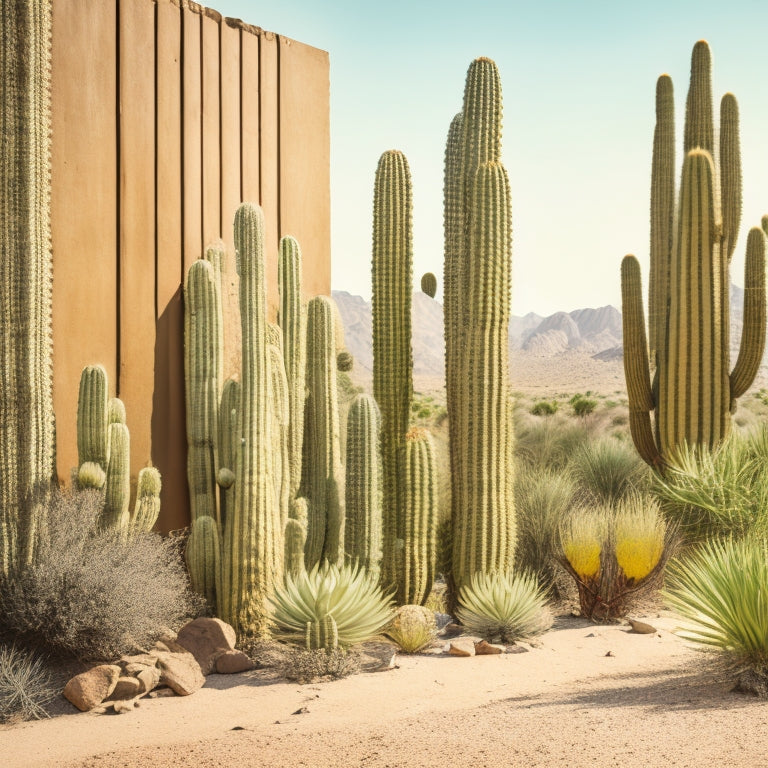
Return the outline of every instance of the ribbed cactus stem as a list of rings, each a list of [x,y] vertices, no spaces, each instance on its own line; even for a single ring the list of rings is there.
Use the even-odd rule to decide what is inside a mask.
[[[375,400],[364,392],[356,396],[350,407],[347,420],[346,455],[346,479],[345,483],[346,499],[345,548],[347,559],[359,565],[378,578],[382,554],[382,483],[379,441],[379,425],[380,417]]]
[[[109,442],[108,428],[109,422],[108,401],[108,383],[106,370],[100,365],[88,366],[82,371],[78,396],[77,427],[78,465],[90,462],[98,463],[106,472],[109,457]]]
[[[233,379],[228,379],[223,385],[219,410],[217,446],[220,466],[217,476],[217,482],[221,489],[220,498],[220,526],[223,531],[227,518],[227,511],[234,509],[235,491],[235,473],[237,455],[241,441],[240,405],[241,399],[241,387],[239,382]]]
[[[397,603],[403,605],[409,604],[424,605],[434,584],[437,555],[437,532],[438,516],[436,463],[433,442],[427,430],[414,428],[405,437],[405,488],[406,492],[405,517],[403,522],[402,575],[398,582]]]
[[[684,149],[685,153],[697,148],[707,150],[712,156],[714,152],[714,137],[713,104],[711,77],[711,54],[708,43],[704,40],[700,40],[695,45],[692,53],[690,83],[686,104],[686,112],[684,132]]]
[[[271,343],[267,345],[267,351],[269,374],[269,396],[271,423],[270,427],[271,449],[269,453],[270,465],[270,475],[274,487],[275,499],[279,507],[281,527],[284,528],[289,516],[290,490],[290,457],[288,444],[290,421],[288,384],[282,354],[280,350],[281,342],[279,328],[275,327],[277,331],[277,344]]]
[[[195,519],[192,523],[191,530],[186,549],[186,559],[193,589],[199,594],[203,595],[211,608],[216,605],[217,597],[220,593],[221,563],[221,546],[219,526],[214,518],[207,516],[203,516]]]
[[[387,588],[398,582],[395,545],[401,537],[398,522],[404,516],[403,476],[403,442],[409,423],[412,393],[411,306],[413,249],[412,242],[412,194],[410,172],[406,158],[400,151],[392,150],[381,154],[375,176],[373,223],[372,296],[373,353],[374,369],[373,393],[381,413],[381,450],[383,479],[383,538],[382,583]]]
[[[283,335],[283,353],[288,389],[290,424],[288,436],[288,448],[290,459],[290,497],[295,498],[301,482],[302,451],[304,431],[304,415],[306,396],[306,312],[302,300],[302,260],[299,244],[294,238],[288,236],[281,238],[278,265],[278,281],[280,300],[278,319]]]
[[[767,319],[766,309],[765,252],[765,236],[760,227],[753,227],[748,234],[745,268],[745,285],[742,334],[738,357],[730,378],[730,394],[733,401],[744,394],[754,381],[760,366],[765,348]]]
[[[239,631],[264,636],[268,631],[269,616],[266,601],[282,573],[283,542],[279,511],[274,501],[269,475],[268,380],[269,375],[266,345],[266,297],[263,212],[257,207],[243,203],[236,212],[234,230],[240,278],[240,306],[242,333],[242,346],[240,431],[242,439],[237,456],[235,475],[236,490],[234,509],[228,510],[224,532],[222,580],[219,607],[220,616]]]
[[[674,97],[672,80],[667,74],[658,78],[656,89],[656,121],[653,146],[651,186],[651,220],[650,259],[652,276],[649,287],[649,311],[648,315],[651,363],[656,367],[657,353],[665,346],[666,316],[669,294],[669,280],[670,258],[672,246],[675,197]]]
[[[437,290],[437,279],[433,273],[429,272],[424,274],[423,273],[420,284],[422,292],[429,296],[431,299],[435,297]]]
[[[719,159],[722,218],[722,227],[723,247],[726,253],[727,261],[730,262],[735,248],[740,226],[742,209],[742,177],[738,104],[734,94],[727,93],[721,98],[720,113],[720,152]]]
[[[130,482],[130,438],[127,426],[118,422],[109,424],[109,460],[106,473],[105,494],[105,504],[101,518],[103,526],[127,531],[129,524]]]
[[[307,499],[309,515],[305,559],[307,569],[324,560],[336,565],[343,563],[344,521],[344,483],[341,456],[336,371],[335,320],[332,300],[324,296],[317,296],[310,300],[308,307],[307,338],[307,363],[306,367],[308,398],[305,421],[304,464],[301,495]]]
[[[131,533],[136,534],[151,531],[159,516],[160,508],[161,477],[159,471],[153,467],[146,467],[139,471],[137,482],[137,492],[135,506],[130,522]]]
[[[306,523],[298,519],[290,518],[286,521],[285,532],[285,574],[295,579],[305,570],[304,559],[304,550],[307,532]]]
[[[338,630],[336,622],[332,615],[328,613],[320,619],[316,621],[307,622],[306,627],[305,642],[307,650],[324,650],[329,651],[338,647]]]
[[[0,113],[1,156],[0,161],[0,251],[0,304],[2,315],[0,338],[3,359],[0,368],[0,575],[8,574],[32,557],[35,543],[19,535],[20,530],[33,530],[33,521],[43,515],[55,470],[51,327],[52,305],[52,264],[50,218],[50,167],[51,123],[50,98],[52,15],[52,0],[30,0],[24,3],[1,0],[0,5],[0,79],[4,85]]]

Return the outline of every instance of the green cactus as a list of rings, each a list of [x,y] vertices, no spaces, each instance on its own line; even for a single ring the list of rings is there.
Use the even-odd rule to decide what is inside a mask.
[[[341,456],[336,371],[335,311],[333,301],[324,295],[311,299],[308,306],[306,375],[308,394],[305,421],[303,473],[301,495],[308,500],[308,521],[305,560],[308,569],[322,561],[340,565],[343,560],[344,529],[344,494]]]
[[[738,130],[738,106],[732,94],[726,94],[721,101],[719,152],[715,155],[710,52],[706,41],[698,41],[693,50],[684,135],[685,151],[677,211],[674,207],[672,88],[668,76],[661,76],[657,85],[657,124],[654,142],[652,192],[651,275],[649,314],[651,342],[651,361],[647,352],[642,302],[639,264],[634,256],[626,256],[622,264],[622,286],[625,373],[630,407],[630,427],[637,450],[647,463],[662,470],[684,443],[714,448],[727,438],[736,401],[753,382],[764,352],[766,317],[764,234],[757,226],[750,231],[747,244],[744,319],[739,357],[730,373],[729,295],[730,287],[729,266],[739,230],[741,207],[741,169]],[[651,412],[655,413],[655,428],[651,423]],[[651,383],[651,363],[656,371]]]
[[[454,593],[477,572],[506,571],[512,566],[515,542],[515,522],[513,496],[513,434],[507,353],[510,304],[511,242],[509,188],[506,172],[500,162],[501,84],[495,63],[482,57],[471,64],[467,73],[462,114],[451,123],[446,151],[445,176],[445,297],[446,375],[451,447],[453,551],[451,575]]]
[[[372,312],[374,373],[373,392],[381,414],[381,452],[383,483],[383,549],[381,580],[386,589],[396,586],[403,577],[397,567],[397,541],[402,538],[402,522],[405,518],[403,478],[405,474],[403,445],[409,422],[412,397],[411,304],[413,247],[412,242],[412,193],[410,173],[406,157],[400,151],[393,150],[382,153],[376,170],[373,219],[372,294]]]
[[[421,428],[413,428],[407,434],[405,440],[405,517],[403,523],[402,547],[398,551],[403,576],[398,582],[397,603],[401,605],[424,605],[434,583],[437,554],[437,518],[438,514],[435,452],[429,431]]]
[[[85,367],[81,375],[78,398],[77,427],[78,467],[88,463],[96,463],[106,472],[109,456],[109,411],[108,382],[106,370],[99,365]]]
[[[305,570],[304,553],[307,535],[308,509],[306,499],[299,497],[291,502],[290,516],[285,527],[285,574],[295,579]]]
[[[281,238],[278,265],[278,283],[280,299],[278,318],[283,336],[283,351],[286,377],[288,385],[289,415],[288,449],[290,458],[290,499],[296,498],[301,482],[301,473],[306,393],[306,312],[302,302],[301,278],[302,274],[302,264],[300,246],[294,238],[288,236]]]
[[[364,392],[356,396],[350,407],[347,420],[345,498],[346,502],[345,551],[347,559],[358,564],[378,579],[381,561],[382,515],[382,484],[379,442],[379,425],[380,417],[375,400]]]
[[[234,626],[237,631],[262,636],[268,633],[269,615],[266,602],[282,572],[284,534],[269,472],[269,368],[267,348],[266,296],[263,213],[259,207],[244,203],[237,209],[234,225],[240,287],[239,293],[242,330],[242,348],[239,445],[235,465],[235,496],[233,508],[228,508],[223,532],[221,582],[217,611],[221,618]]]
[[[220,528],[216,520],[209,516],[201,516],[192,521],[190,534],[186,548],[186,560],[193,589],[204,597],[211,607],[215,607],[217,603],[217,596],[220,592],[221,566],[221,541]]]
[[[421,291],[431,298],[435,297],[437,290],[437,279],[433,273],[427,272],[421,278]]]
[[[290,430],[289,389],[281,349],[282,345],[279,327],[275,327],[277,343],[268,343],[267,348],[269,375],[269,397],[271,421],[270,430],[272,448],[269,452],[270,473],[274,486],[275,499],[279,507],[282,528],[284,528],[289,516],[290,490],[290,471],[289,434]]]
[[[109,459],[106,470],[105,497],[105,502],[102,514],[102,526],[126,530],[129,524],[130,484],[130,437],[127,425],[118,422],[109,424]]]
[[[339,644],[339,636],[337,624],[333,616],[329,612],[317,621],[309,621],[306,625],[306,646],[307,650],[324,650],[329,651],[338,648]]]
[[[241,389],[240,383],[233,379],[228,379],[223,385],[219,410],[217,446],[220,465],[217,475],[217,482],[220,488],[220,526],[222,530],[226,523],[228,511],[234,509],[236,457],[240,443],[240,411]]]
[[[0,78],[3,84],[0,126],[3,143],[0,176],[2,207],[0,214],[0,246],[2,250],[0,282],[0,306],[4,315],[0,326],[0,346],[4,358],[0,370],[0,564],[0,575],[8,575],[22,564],[30,562],[34,553],[33,529],[45,511],[55,473],[55,438],[53,403],[51,330],[52,264],[50,218],[50,177],[51,119],[50,104],[52,5],[51,0],[30,0],[24,3],[0,2]]]
[[[139,471],[137,482],[137,493],[134,511],[130,519],[130,526],[132,534],[145,533],[151,531],[159,517],[160,507],[161,477],[159,471],[153,467],[146,467]]]

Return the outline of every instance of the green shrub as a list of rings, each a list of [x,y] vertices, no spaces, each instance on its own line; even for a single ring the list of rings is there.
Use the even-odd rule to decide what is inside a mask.
[[[392,617],[391,599],[383,595],[375,578],[359,567],[351,565],[339,567],[323,562],[295,577],[286,574],[285,584],[277,589],[271,600],[273,607],[273,622],[280,638],[303,646],[309,650],[344,648],[366,641],[378,634]]]
[[[139,646],[150,645],[165,628],[173,628],[201,608],[200,599],[189,590],[187,574],[175,543],[151,533],[125,537],[118,531],[101,529],[98,524],[103,498],[97,490],[54,494],[47,515],[47,524],[40,532],[34,563],[13,576],[0,581],[0,629],[27,645],[39,645],[52,654],[89,659],[112,659]]]
[[[674,529],[666,525],[657,503],[652,497],[633,492],[620,500],[613,508],[606,505],[577,510],[560,529],[561,563],[576,582],[582,614],[592,620],[607,621],[625,616],[635,598],[656,584],[674,547]]]
[[[630,491],[644,486],[648,479],[648,468],[633,448],[612,438],[605,438],[586,442],[574,451],[570,465],[574,478],[584,492],[595,499],[598,503],[613,504]]]
[[[400,650],[406,653],[415,653],[427,647],[435,640],[437,629],[434,613],[427,608],[419,605],[405,605],[398,608],[393,619],[385,629],[384,634],[397,644]]]
[[[515,562],[517,570],[533,572],[545,591],[550,594],[556,586],[559,569],[557,558],[559,547],[559,528],[568,515],[576,492],[576,486],[570,474],[566,471],[554,472],[547,469],[530,469],[522,466],[516,471],[515,504],[517,519],[517,542]]]
[[[529,424],[519,425],[516,438],[515,451],[517,456],[530,466],[555,470],[563,469],[568,463],[575,449],[590,439],[590,432],[584,423],[575,423],[565,417],[554,416],[543,420],[531,419]]]
[[[768,533],[768,430],[763,428],[744,436],[733,434],[716,452],[698,448],[682,447],[672,459],[673,463],[664,474],[655,476],[653,486],[667,518],[677,523],[686,542],[692,544],[714,538],[755,536],[764,538]]]
[[[552,617],[546,605],[546,599],[540,589],[533,574],[489,573],[479,572],[473,575],[468,585],[463,586],[459,593],[459,605],[456,612],[457,619],[470,631],[490,640],[509,642],[541,634],[551,626]]]
[[[765,540],[749,539],[709,541],[698,550],[679,561],[673,561],[668,570],[664,595],[666,601],[687,623],[680,633],[687,640],[721,651],[729,657],[738,675],[740,689],[768,698],[768,562],[768,545]]]
[[[41,657],[12,645],[0,647],[0,723],[9,723],[49,717],[45,705],[53,699],[57,693],[53,686],[49,672]]]
[[[593,413],[598,404],[597,400],[584,396],[577,396],[571,399],[571,404],[576,415],[583,418]]]
[[[555,400],[541,400],[534,403],[530,410],[530,414],[538,416],[543,416],[554,415],[559,410],[559,403]]]

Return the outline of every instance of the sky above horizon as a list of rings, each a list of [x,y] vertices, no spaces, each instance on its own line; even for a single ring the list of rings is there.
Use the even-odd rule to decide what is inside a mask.
[[[407,154],[413,182],[414,286],[426,270],[438,275],[438,300],[442,300],[443,224],[443,158],[448,125],[461,106],[466,68],[478,55],[493,58],[500,70],[504,101],[502,159],[509,173],[512,196],[513,260],[512,312],[517,315],[620,304],[620,261],[627,252],[639,256],[647,281],[650,175],[656,77],[669,73],[674,83],[677,133],[681,136],[692,46],[699,38],[709,40],[713,57],[713,90],[716,106],[723,92],[733,91],[740,105],[744,202],[740,236],[731,270],[732,281],[743,286],[745,234],[768,212],[768,88],[764,79],[768,69],[768,4],[763,0],[735,0],[730,5],[689,0],[647,0],[644,4],[599,0],[540,0],[536,3],[492,0],[473,6],[453,0],[391,0],[385,3],[309,0],[256,3],[251,0],[211,0],[215,10],[330,52],[332,287],[369,298],[373,184],[376,166],[382,151],[395,148]],[[677,142],[677,164],[682,162],[682,142]]]

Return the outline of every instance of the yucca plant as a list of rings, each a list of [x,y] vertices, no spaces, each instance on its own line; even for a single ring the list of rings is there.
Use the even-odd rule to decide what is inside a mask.
[[[303,646],[309,650],[346,648],[370,639],[379,633],[392,617],[392,602],[390,597],[382,593],[377,580],[363,569],[355,565],[336,566],[325,561],[295,576],[286,575],[284,586],[278,588],[270,599],[273,607],[272,620],[278,637]]]
[[[633,598],[656,583],[672,551],[675,540],[674,527],[665,523],[657,503],[653,498],[637,493],[628,494],[613,508],[605,506],[578,510],[561,528],[561,564],[576,582],[582,614],[595,621],[607,621],[625,616],[629,610]]]
[[[546,599],[532,573],[491,572],[474,574],[469,584],[462,587],[459,594],[459,603],[455,615],[465,628],[487,639],[508,642],[541,634],[551,626],[552,617],[546,604]]]
[[[415,653],[429,646],[435,639],[437,632],[437,627],[434,612],[425,607],[418,605],[404,605],[398,608],[392,620],[384,630],[384,634],[394,642],[404,653]]]
[[[729,657],[738,676],[738,688],[768,698],[768,571],[768,544],[765,539],[729,539],[706,542],[701,548],[679,561],[670,563],[663,594],[668,605],[681,616],[686,623],[678,632],[684,638],[707,648],[721,651]]]

